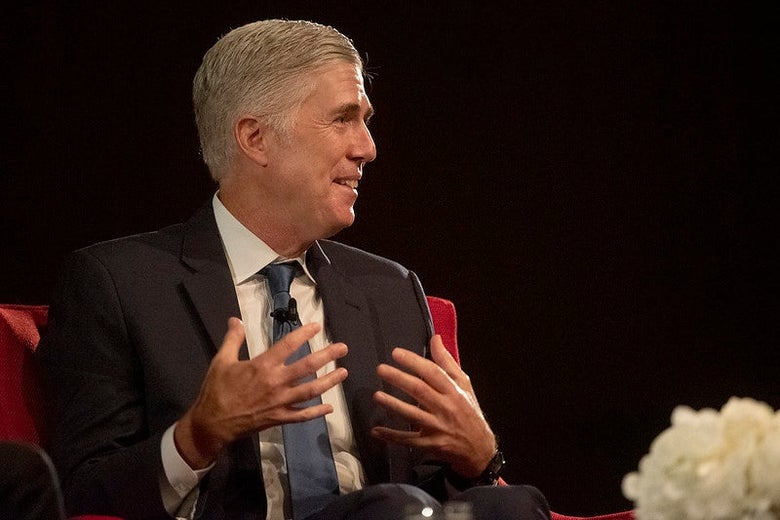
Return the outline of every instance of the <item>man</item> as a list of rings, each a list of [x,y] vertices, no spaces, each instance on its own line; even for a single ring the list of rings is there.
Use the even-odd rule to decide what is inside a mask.
[[[226,34],[207,52],[194,80],[193,99],[204,159],[219,187],[217,194],[186,223],[150,233],[99,244],[71,254],[51,310],[50,333],[38,350],[50,386],[52,453],[61,474],[69,514],[110,513],[130,518],[186,517],[209,518],[399,518],[404,511],[438,510],[441,502],[453,498],[471,502],[477,518],[501,518],[500,507],[512,518],[547,516],[546,502],[534,488],[474,486],[494,482],[501,456],[468,380],[433,333],[424,294],[415,275],[396,263],[325,239],[353,223],[357,189],[365,165],[377,156],[367,124],[373,110],[364,88],[362,61],[350,41],[335,29],[308,22],[269,20],[245,25]]]

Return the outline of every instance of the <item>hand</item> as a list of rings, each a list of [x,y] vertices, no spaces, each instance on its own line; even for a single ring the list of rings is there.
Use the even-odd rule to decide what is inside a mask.
[[[238,354],[245,337],[243,324],[238,318],[230,318],[222,345],[212,361],[195,403],[176,424],[174,438],[178,450],[187,463],[195,469],[208,466],[225,446],[237,438],[281,424],[304,421],[333,412],[332,405],[324,404],[303,408],[295,406],[325,392],[343,381],[348,376],[345,368],[339,368],[310,382],[298,383],[302,377],[313,374],[328,363],[346,355],[348,347],[342,343],[334,343],[289,365],[285,365],[285,360],[305,342],[312,338],[320,329],[320,324],[307,324],[289,333],[265,352],[248,361],[239,361]]]
[[[392,358],[401,366],[417,376],[382,363],[377,369],[379,377],[414,398],[420,406],[412,405],[381,391],[374,393],[374,400],[382,406],[409,419],[419,428],[415,431],[403,431],[382,427],[372,428],[372,435],[386,441],[427,450],[448,463],[453,471],[465,478],[477,478],[488,464],[496,449],[496,440],[480,409],[469,378],[444,347],[440,336],[436,335],[431,340],[432,361],[405,349],[397,348],[392,351]]]

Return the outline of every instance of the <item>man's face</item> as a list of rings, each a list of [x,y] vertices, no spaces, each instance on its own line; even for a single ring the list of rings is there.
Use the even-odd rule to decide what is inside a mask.
[[[362,75],[356,66],[343,62],[333,62],[318,69],[310,78],[314,83],[314,89],[294,115],[292,128],[287,138],[271,137],[269,152],[269,186],[279,210],[285,212],[285,219],[306,241],[328,237],[354,223],[354,206],[358,193],[357,189],[364,165],[376,158],[376,148],[366,124],[373,111],[365,91]]]

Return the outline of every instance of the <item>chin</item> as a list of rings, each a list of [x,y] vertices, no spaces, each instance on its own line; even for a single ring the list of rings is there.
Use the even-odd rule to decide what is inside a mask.
[[[338,221],[333,223],[333,225],[327,228],[325,228],[325,232],[322,234],[322,238],[329,238],[335,235],[341,231],[349,227],[355,222],[354,213],[351,218],[345,219],[341,219]]]
[[[322,208],[315,216],[316,220],[310,220],[311,225],[317,226],[311,229],[321,229],[318,238],[327,238],[333,236],[342,230],[351,226],[355,220],[355,213],[353,204],[348,204],[332,204],[326,208]]]

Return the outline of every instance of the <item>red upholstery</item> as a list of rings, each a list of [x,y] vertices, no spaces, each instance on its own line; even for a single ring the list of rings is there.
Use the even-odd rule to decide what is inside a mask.
[[[35,306],[0,304],[0,440],[24,441],[39,445],[40,437],[35,424],[37,388],[32,369],[31,357],[40,339],[40,335],[47,323],[48,307],[41,305]],[[71,520],[122,520],[116,517],[97,515],[71,517]]]
[[[40,438],[35,425],[35,396],[36,386],[31,369],[31,356],[40,339],[40,335],[47,323],[47,306],[33,306],[0,304],[0,440],[18,440],[38,443]],[[441,335],[443,342],[456,361],[460,362],[457,338],[457,316],[454,304],[448,300],[428,295],[428,302],[433,320],[435,332]],[[634,520],[633,510],[619,513],[589,517],[577,517],[552,513],[552,520]],[[72,517],[72,520],[122,520],[115,517],[91,515]]]
[[[457,363],[460,363],[459,353],[457,341],[457,316],[454,304],[449,300],[428,295],[427,300],[430,310],[436,333],[440,335],[445,346]]]
[[[2,376],[0,387],[0,439],[5,440],[25,441],[38,444],[40,439],[33,420],[35,384],[32,380],[32,354],[40,339],[40,332],[47,322],[47,306],[0,305],[0,372]]]

